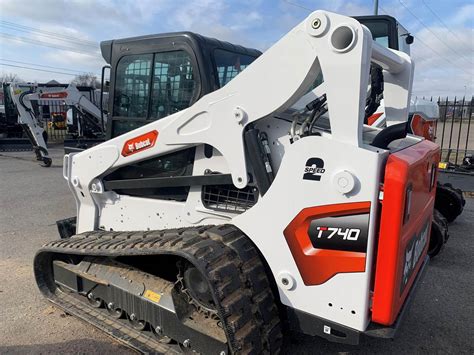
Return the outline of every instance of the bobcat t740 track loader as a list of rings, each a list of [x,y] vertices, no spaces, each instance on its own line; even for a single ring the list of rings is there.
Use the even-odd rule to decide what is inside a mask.
[[[376,44],[367,28],[354,19],[325,11],[315,11],[228,83],[215,91],[193,79],[209,70],[211,55],[229,56],[229,63],[213,71],[215,83],[246,65],[244,56],[234,56],[239,47],[217,48],[220,42],[187,33],[165,45],[147,49],[145,38],[128,43],[110,42],[102,49],[111,60],[113,122],[131,125],[124,117],[138,117],[134,129],[80,153],[65,155],[63,173],[78,205],[75,236],[62,227],[63,238],[48,244],[38,251],[34,261],[36,281],[44,295],[55,304],[143,352],[193,351],[206,354],[249,353],[277,353],[281,347],[282,329],[291,329],[339,342],[356,344],[362,335],[391,337],[399,326],[426,265],[429,236],[434,203],[439,147],[423,138],[364,125],[366,99],[371,66],[382,67],[385,85],[384,98],[387,114],[404,121],[408,113],[414,65],[407,54]],[[203,51],[195,51],[199,40],[209,44]]]

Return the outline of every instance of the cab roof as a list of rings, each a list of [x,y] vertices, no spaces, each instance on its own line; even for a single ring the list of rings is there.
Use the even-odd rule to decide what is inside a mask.
[[[112,58],[112,49],[114,45],[123,45],[138,42],[146,42],[151,45],[166,42],[191,42],[192,46],[197,49],[205,48],[213,50],[217,48],[256,57],[260,56],[262,52],[256,49],[250,48],[224,41],[187,31],[182,32],[175,32],[149,35],[110,40],[104,41],[100,43],[101,51],[103,58],[110,65]]]

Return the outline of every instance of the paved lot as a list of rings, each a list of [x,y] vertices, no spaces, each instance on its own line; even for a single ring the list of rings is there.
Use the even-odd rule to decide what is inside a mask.
[[[61,150],[53,150],[53,167],[44,169],[33,160],[31,152],[0,154],[0,354],[48,353],[127,354],[133,353],[94,328],[50,306],[41,296],[35,285],[32,269],[32,261],[36,250],[44,243],[57,238],[55,220],[75,215],[75,207],[68,189],[61,175]],[[464,214],[450,227],[451,238],[442,254],[430,264],[425,280],[416,297],[411,310],[397,339],[392,341],[367,339],[358,347],[333,344],[321,339],[294,335],[287,338],[284,354],[391,353],[467,353],[474,354],[474,273],[473,266],[474,244],[474,199],[468,199]]]

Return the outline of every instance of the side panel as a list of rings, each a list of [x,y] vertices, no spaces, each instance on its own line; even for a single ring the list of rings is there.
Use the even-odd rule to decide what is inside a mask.
[[[293,144],[285,147],[285,152],[275,179],[266,194],[260,198],[257,204],[243,214],[233,218],[232,223],[249,236],[263,254],[277,283],[281,302],[293,308],[361,331],[365,330],[369,322],[370,283],[372,276],[375,234],[377,229],[378,199],[380,176],[385,159],[386,152],[372,152],[320,136],[310,136],[299,140]],[[318,226],[349,228],[359,228],[353,224],[333,223],[328,220],[367,214],[368,226],[366,252],[341,251],[340,246],[321,245],[311,243],[309,238]],[[315,158],[324,160],[324,172],[320,171],[320,180],[304,179],[308,161]],[[339,192],[337,175],[344,171],[351,173],[355,180],[355,187],[349,194]],[[354,268],[351,261],[343,261],[348,268],[337,270],[334,260],[329,254],[336,254],[344,260],[347,255],[356,256]],[[289,242],[292,226],[295,226],[296,238]],[[303,252],[298,244],[301,240],[306,248]],[[292,287],[285,286],[286,280],[293,282]],[[320,273],[321,263],[328,269]],[[301,255],[306,266],[301,267]],[[313,219],[322,225],[311,224]],[[313,252],[319,255],[313,260]],[[340,236],[338,241],[344,238]]]
[[[365,272],[370,202],[354,202],[347,203],[312,207],[303,209],[292,221],[284,231],[285,237],[300,272],[305,285],[316,285],[323,284],[338,273]]]
[[[436,190],[436,169],[439,159],[439,146],[425,140],[389,156],[385,170],[384,195],[381,212],[381,220],[377,254],[372,316],[372,321],[386,325],[393,324],[405,300],[409,290],[427,252],[429,244],[430,229]]]

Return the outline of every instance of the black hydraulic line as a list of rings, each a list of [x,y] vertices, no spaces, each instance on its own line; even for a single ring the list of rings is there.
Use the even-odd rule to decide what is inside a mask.
[[[30,112],[32,110],[24,104],[23,100],[25,96],[33,93],[33,92],[31,89],[20,94],[19,99],[20,104],[21,104],[26,111]]]
[[[395,140],[405,138],[407,134],[407,122],[401,122],[403,123],[396,124],[388,127],[384,129],[379,133],[377,135],[374,139],[371,145],[383,149],[387,149],[389,144]]]
[[[263,196],[269,188],[272,182],[265,165],[265,160],[266,154],[262,149],[262,145],[259,136],[259,130],[254,128],[249,128],[244,134],[244,139],[248,157],[254,173],[256,182],[259,189],[262,195]]]
[[[366,124],[368,123],[368,119],[371,115],[375,113],[378,108],[380,104],[381,99],[383,98],[384,84],[383,72],[381,67],[377,65],[372,64],[370,69],[371,87],[371,91],[369,96],[366,101],[366,105],[364,123]]]

